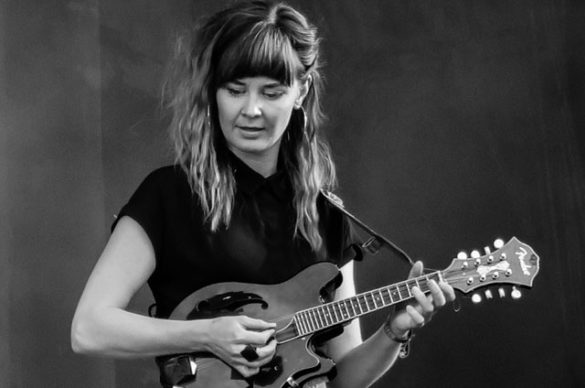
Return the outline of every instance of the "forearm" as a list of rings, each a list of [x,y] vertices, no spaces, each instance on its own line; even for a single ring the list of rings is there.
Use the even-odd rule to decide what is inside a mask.
[[[188,352],[205,349],[208,320],[182,321],[152,318],[132,313],[118,308],[108,307],[78,314],[74,319],[71,332],[71,339],[73,350],[78,353],[121,358],[130,358],[145,357],[166,354]]]
[[[392,366],[396,359],[400,350],[400,344],[390,339],[384,332],[382,327],[364,342],[350,351],[337,362],[337,375],[334,380],[330,383],[331,388],[361,388],[368,387],[376,381]]]

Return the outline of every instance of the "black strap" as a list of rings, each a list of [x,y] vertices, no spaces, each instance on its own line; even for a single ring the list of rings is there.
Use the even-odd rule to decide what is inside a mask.
[[[372,254],[376,254],[381,247],[387,247],[396,253],[411,265],[415,265],[413,261],[406,252],[401,249],[395,244],[383,236],[382,236],[376,232],[344,208],[343,202],[340,198],[331,192],[322,189],[321,192],[326,199],[335,207],[343,213],[353,222],[370,236],[370,238],[361,244],[361,248]]]

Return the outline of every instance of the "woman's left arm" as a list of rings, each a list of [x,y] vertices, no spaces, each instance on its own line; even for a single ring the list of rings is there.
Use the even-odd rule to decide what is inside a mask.
[[[336,361],[337,369],[337,376],[330,383],[330,388],[359,388],[368,387],[380,378],[394,363],[399,353],[401,344],[390,337],[400,338],[408,336],[408,331],[421,327],[430,320],[434,313],[447,302],[456,299],[452,287],[445,283],[436,283],[431,280],[429,287],[431,291],[430,295],[425,295],[417,288],[411,289],[414,297],[405,308],[395,312],[388,319],[374,334],[362,342],[359,320],[355,320],[346,327],[343,333],[328,342],[326,351],[331,358]],[[336,293],[336,299],[343,299],[356,295],[354,279],[353,262],[349,262],[341,268],[343,281]],[[421,276],[423,267],[419,260],[410,271],[409,277]]]

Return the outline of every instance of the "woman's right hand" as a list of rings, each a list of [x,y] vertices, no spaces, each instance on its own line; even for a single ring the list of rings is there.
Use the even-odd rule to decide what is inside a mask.
[[[209,338],[208,346],[210,351],[237,370],[242,375],[247,378],[258,373],[261,366],[269,362],[274,357],[276,346],[276,341],[274,337],[276,324],[253,318],[241,315],[243,316],[227,316],[215,318],[210,321],[209,330],[208,334]],[[255,348],[258,358],[254,360],[248,360],[240,353],[249,345]]]

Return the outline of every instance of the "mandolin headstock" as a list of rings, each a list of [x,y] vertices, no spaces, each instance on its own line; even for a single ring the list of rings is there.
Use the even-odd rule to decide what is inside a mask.
[[[443,278],[454,288],[465,293],[494,284],[505,284],[531,287],[534,279],[539,271],[539,257],[530,246],[513,237],[505,244],[497,239],[495,245],[496,250],[492,252],[487,246],[485,250],[485,254],[481,255],[478,251],[473,251],[470,258],[463,254],[455,258],[447,269],[443,271]]]

